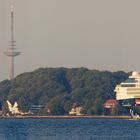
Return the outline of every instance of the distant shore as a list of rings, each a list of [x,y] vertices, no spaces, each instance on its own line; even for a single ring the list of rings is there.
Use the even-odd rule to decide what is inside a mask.
[[[92,119],[97,118],[108,118],[112,119],[110,118],[115,119],[131,119],[131,116],[17,116],[15,117],[7,117],[10,118],[80,118],[85,119],[83,118],[88,119],[88,118],[91,119],[94,118]]]

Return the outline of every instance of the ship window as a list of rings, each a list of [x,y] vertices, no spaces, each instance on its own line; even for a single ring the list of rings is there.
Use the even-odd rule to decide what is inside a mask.
[[[134,78],[130,78],[126,80],[125,83],[136,83],[137,82]]]
[[[135,84],[122,84],[121,87],[135,87]]]

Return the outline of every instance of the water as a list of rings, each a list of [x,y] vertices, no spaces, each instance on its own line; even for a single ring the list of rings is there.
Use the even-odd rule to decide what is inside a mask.
[[[139,140],[140,138],[140,121],[127,120],[117,119],[0,119],[0,140]]]

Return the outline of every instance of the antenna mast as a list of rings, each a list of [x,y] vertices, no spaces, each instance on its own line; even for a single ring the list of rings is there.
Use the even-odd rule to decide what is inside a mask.
[[[11,0],[10,11],[11,25],[10,29],[11,27],[11,34],[9,44],[10,47],[8,48],[6,52],[3,53],[10,58],[10,75],[9,76],[11,81],[14,77],[14,57],[18,56],[19,54],[20,56],[20,52],[16,51],[15,45],[16,47],[16,41],[14,41],[14,25],[13,27],[14,23],[14,10],[13,1]]]

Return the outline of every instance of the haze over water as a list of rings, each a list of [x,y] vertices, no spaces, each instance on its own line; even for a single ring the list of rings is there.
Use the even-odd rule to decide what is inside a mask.
[[[117,119],[1,119],[0,122],[0,139],[3,140],[139,140],[140,136],[139,129],[140,131],[140,121],[125,120]]]

